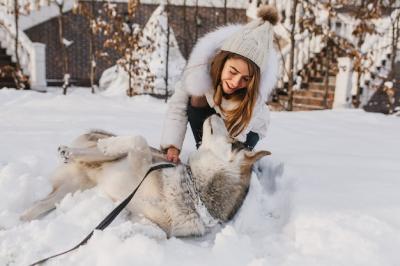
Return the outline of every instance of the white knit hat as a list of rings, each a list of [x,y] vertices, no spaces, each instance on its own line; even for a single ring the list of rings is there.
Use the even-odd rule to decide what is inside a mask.
[[[268,58],[268,54],[273,47],[273,27],[278,21],[279,16],[275,7],[268,5],[262,5],[259,9],[257,14],[258,18],[245,25],[241,31],[237,32],[230,37],[226,39],[222,45],[221,50],[228,51],[246,57],[255,63],[263,71],[266,64],[265,63]]]

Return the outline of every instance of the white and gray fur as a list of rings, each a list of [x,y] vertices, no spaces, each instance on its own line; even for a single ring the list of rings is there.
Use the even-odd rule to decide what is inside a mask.
[[[266,151],[253,152],[245,149],[235,143],[229,138],[222,119],[215,115],[206,120],[203,127],[203,142],[199,149],[189,155],[188,163],[193,174],[193,184],[187,182],[187,173],[186,166],[181,164],[173,168],[159,170],[150,174],[126,208],[134,215],[141,214],[158,225],[170,236],[183,236],[202,235],[206,233],[210,227],[198,210],[198,204],[189,191],[194,189],[187,185],[194,185],[200,199],[210,215],[216,220],[225,222],[232,218],[240,207],[246,195],[250,181],[252,164],[261,157],[270,154]],[[66,163],[59,166],[51,177],[53,192],[46,198],[38,202],[21,216],[22,221],[35,219],[52,209],[67,194],[78,190],[91,188],[97,185],[112,199],[116,201],[121,201],[136,187],[152,163],[162,161],[164,156],[148,146],[145,139],[141,136],[129,137],[117,137],[104,131],[93,131],[77,138],[71,147],[62,146],[59,150]]]
[[[220,51],[225,40],[235,34],[241,31],[245,25],[237,24],[230,25],[221,27],[207,34],[198,40],[191,53],[183,74],[183,86],[190,95],[195,95],[200,96],[205,94],[212,86],[212,82],[210,74],[210,63],[218,51]],[[278,55],[275,49],[271,49],[265,62],[264,70],[261,74],[260,87],[260,98],[261,102],[265,103],[276,84],[278,76]]]

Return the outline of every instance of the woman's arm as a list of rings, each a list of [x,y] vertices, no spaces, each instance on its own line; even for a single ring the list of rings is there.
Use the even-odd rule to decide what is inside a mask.
[[[175,87],[175,91],[173,95],[169,101],[167,111],[164,122],[160,145],[162,150],[168,153],[168,149],[172,147],[178,151],[178,156],[183,143],[186,132],[188,119],[187,116],[187,107],[189,99],[189,95],[187,93],[181,85],[181,82],[178,82]]]
[[[264,138],[266,136],[270,121],[270,111],[268,106],[264,103],[256,107],[258,108],[254,114],[254,116],[251,121],[249,126],[250,126],[249,130],[254,132],[258,134],[260,139]]]
[[[258,136],[258,140],[255,142],[257,142],[266,136],[267,131],[269,126],[270,116],[270,112],[268,106],[264,103],[257,104],[254,111],[253,115],[248,126],[242,133],[235,137],[235,139],[240,141],[243,142],[247,142],[247,135],[251,132],[256,133]]]

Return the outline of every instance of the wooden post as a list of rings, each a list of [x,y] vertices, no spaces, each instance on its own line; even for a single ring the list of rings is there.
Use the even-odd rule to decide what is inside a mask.
[[[353,73],[351,68],[352,64],[350,57],[342,57],[338,59],[338,65],[339,71],[336,78],[336,84],[334,97],[333,108],[347,108],[351,106],[352,79]]]

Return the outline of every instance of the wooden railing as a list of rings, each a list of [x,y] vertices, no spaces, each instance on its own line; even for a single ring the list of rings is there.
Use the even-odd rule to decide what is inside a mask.
[[[361,48],[363,54],[369,54],[372,58],[369,68],[372,72],[382,65],[382,60],[387,59],[387,55],[392,53],[391,49],[392,31],[393,26],[390,22],[390,18],[387,17],[375,22],[378,27],[379,34],[368,36],[368,38]],[[325,47],[326,43],[322,41],[322,36],[314,36],[305,31],[303,34],[296,36],[296,42],[294,52],[295,56],[294,61],[294,79],[296,79],[296,73],[303,68],[306,63],[312,58],[314,54],[319,53]],[[350,17],[340,14],[336,18],[332,18],[331,23],[331,29],[340,37],[357,47],[357,39],[352,33],[358,21]],[[278,34],[283,35],[289,40],[288,31],[290,27],[291,3],[293,1],[287,0],[278,1],[274,0],[265,0],[263,2],[275,5],[279,11],[280,14],[284,13],[286,19],[279,25],[275,27]],[[279,77],[281,77],[277,87],[283,88],[285,82],[288,82],[289,61],[291,46],[290,43],[281,50],[281,57]],[[353,84],[350,85],[354,94],[356,84],[354,83],[357,78],[358,73],[352,73],[352,79]],[[370,78],[370,73],[361,73],[361,80],[363,82]],[[298,8],[296,16],[299,19],[302,15]],[[389,61],[385,67],[390,68]],[[252,1],[253,5],[258,1]],[[256,10],[254,7],[249,9]]]

